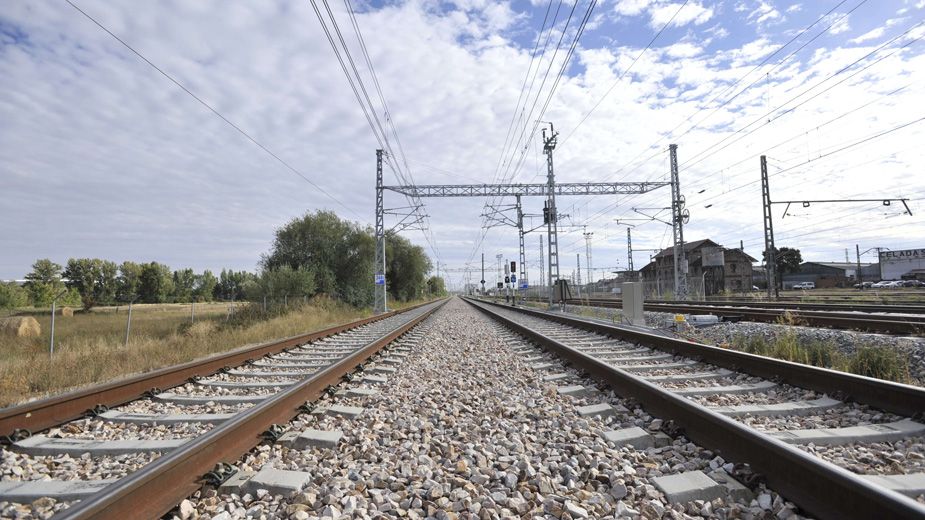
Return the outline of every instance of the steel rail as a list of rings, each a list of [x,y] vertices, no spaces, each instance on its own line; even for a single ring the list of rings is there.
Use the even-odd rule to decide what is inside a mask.
[[[88,411],[100,405],[114,407],[139,398],[152,389],[166,389],[180,385],[195,377],[211,375],[227,366],[234,366],[302,344],[307,343],[423,306],[425,303],[397,311],[393,311],[320,330],[231,351],[211,357],[161,369],[120,380],[14,406],[0,410],[0,435],[9,435],[18,429],[26,429],[34,433],[85,416]]]
[[[646,407],[647,412],[672,422],[684,436],[703,446],[721,453],[725,459],[745,462],[764,477],[770,486],[811,514],[824,518],[884,518],[925,519],[925,506],[903,495],[871,483],[844,469],[816,457],[684,398],[630,373],[609,365],[604,361],[570,347],[490,310],[487,306],[508,307],[486,302],[476,303],[468,299],[469,303],[503,324],[565,359],[574,366],[615,389],[621,396],[635,399]]]
[[[283,424],[304,411],[303,405],[320,397],[326,390],[393,341],[445,305],[446,299],[431,309],[356,352],[288,389],[266,400],[222,423],[204,435],[198,437],[59,514],[55,518],[68,519],[120,520],[128,518],[158,518],[172,509],[179,502],[201,487],[201,477],[220,462],[233,463],[242,455],[262,442],[262,435],[272,424]]]
[[[919,334],[925,331],[925,316],[904,316],[878,315],[821,311],[752,308],[745,306],[719,306],[681,303],[665,303],[645,302],[643,306],[644,310],[654,312],[707,313],[719,316],[739,318],[748,321],[772,323],[788,316],[797,322],[803,322],[811,326],[856,330],[892,334]],[[620,308],[623,302],[611,300],[592,300],[570,299],[566,303],[574,305]]]
[[[925,389],[919,387],[761,356],[670,337],[644,332],[565,315],[524,308],[515,308],[490,302],[484,302],[519,312],[634,343],[638,343],[674,354],[698,360],[725,368],[839,397],[844,400],[861,402],[900,415],[919,417],[925,410]]]
[[[647,303],[660,304],[697,305],[708,306],[735,307],[739,306],[772,309],[792,309],[816,311],[832,311],[880,313],[887,314],[893,313],[916,314],[925,314],[925,305],[895,304],[872,304],[864,302],[852,303],[817,303],[782,301],[771,302],[767,301],[741,300],[694,300],[684,301],[662,300],[648,300]],[[585,301],[599,302],[599,301],[622,304],[622,300],[618,298],[584,298]]]

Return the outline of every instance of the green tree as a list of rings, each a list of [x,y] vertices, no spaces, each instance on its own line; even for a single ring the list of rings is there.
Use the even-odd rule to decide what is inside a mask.
[[[52,301],[64,288],[61,278],[62,267],[48,259],[40,259],[35,262],[32,267],[32,271],[25,277],[27,281],[24,286],[29,294],[31,304],[36,307],[42,307],[50,305]]]
[[[192,269],[182,269],[173,272],[173,302],[188,302],[192,301],[194,288],[196,280],[195,274]]]
[[[256,301],[266,297],[272,300],[278,300],[287,297],[293,298],[313,295],[315,291],[315,282],[313,273],[305,266],[295,270],[287,265],[272,269],[265,269],[246,288],[246,296],[249,300]]]
[[[117,279],[117,273],[118,269],[115,263],[99,259],[91,259],[87,258],[77,259],[68,259],[67,267],[62,275],[67,279],[66,286],[77,291],[80,296],[81,303],[84,309],[88,310],[97,305],[112,302],[115,298],[118,286]]]
[[[278,230],[270,253],[263,258],[262,268],[271,270],[286,266],[294,270],[305,268],[312,272],[316,291],[338,297],[348,303],[355,305],[366,305],[372,300],[373,272],[372,267],[375,245],[371,231],[355,223],[339,219],[333,212],[318,211],[293,220]]]
[[[213,293],[218,282],[218,280],[210,270],[205,270],[202,275],[196,275],[195,283],[193,291],[193,295],[196,301],[200,302],[213,301]]]
[[[779,248],[775,248],[775,266],[778,277],[777,282],[778,286],[782,286],[782,279],[783,275],[791,273],[796,273],[800,271],[800,264],[803,262],[800,250],[795,248],[783,247]],[[762,256],[764,263],[767,263],[767,254],[763,251]]]
[[[29,295],[27,291],[16,282],[9,282],[5,283],[0,283],[0,308],[12,311],[14,309],[27,305],[29,300]]]
[[[141,269],[137,296],[139,301],[146,303],[160,303],[167,302],[173,292],[173,286],[172,271],[168,266],[154,262],[141,264]]]
[[[445,296],[446,294],[445,283],[442,277],[436,276],[431,276],[426,282],[428,294],[432,296]]]
[[[119,275],[117,281],[117,299],[123,302],[127,302],[137,298],[139,289],[142,269],[141,265],[137,263],[129,261],[124,261],[119,268]]]
[[[223,269],[220,274],[218,282],[213,291],[215,298],[227,301],[236,300],[236,301],[245,299],[245,294],[244,289],[247,282],[253,278],[252,274],[245,271],[237,271]]]
[[[406,301],[422,295],[426,289],[426,273],[431,270],[432,266],[431,262],[422,248],[413,244],[408,240],[400,236],[391,234],[386,236],[386,274],[388,282],[387,288],[390,295],[393,299]]]

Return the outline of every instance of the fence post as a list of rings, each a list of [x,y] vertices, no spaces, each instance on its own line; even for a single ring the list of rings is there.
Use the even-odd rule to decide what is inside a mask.
[[[131,325],[132,311],[132,307],[133,301],[131,300],[129,301],[128,312],[127,323],[124,343],[124,347],[127,347],[130,335]]]
[[[195,323],[194,322],[194,301],[191,301],[190,306],[191,304],[190,312],[190,316],[191,324]]]
[[[55,322],[56,299],[52,301],[51,314],[50,339],[50,356],[54,354],[54,344]]]

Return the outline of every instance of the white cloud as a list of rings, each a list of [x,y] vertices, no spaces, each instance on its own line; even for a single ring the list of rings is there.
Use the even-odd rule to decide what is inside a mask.
[[[672,26],[679,27],[692,23],[695,25],[701,25],[709,20],[713,17],[714,13],[713,9],[705,7],[698,2],[690,2],[686,5],[679,3],[673,3],[661,4],[652,8],[650,12],[650,26],[654,28],[660,28],[670,21],[674,15]]]
[[[881,37],[885,31],[885,27],[878,27],[856,38],[849,40],[849,42],[857,44],[861,43]]]
[[[269,246],[273,229],[305,211],[328,207],[351,219],[372,220],[375,142],[309,6],[302,4],[243,4],[224,10],[221,3],[143,3],[82,1],[83,7],[350,208],[343,210],[230,129],[68,7],[56,3],[10,4],[0,21],[27,34],[29,44],[11,42],[8,30],[0,34],[0,172],[5,199],[0,208],[0,278],[21,277],[35,258],[79,256],[162,261],[175,267],[251,269]],[[641,57],[630,75],[614,87],[617,77],[641,51],[640,46],[596,44],[607,25],[583,42],[572,74],[564,77],[544,119],[555,122],[563,137],[556,154],[556,173],[561,182],[662,179],[667,171],[661,136],[678,139],[683,185],[693,217],[686,233],[692,239],[710,236],[727,245],[743,240],[754,257],[761,241],[760,195],[753,185],[730,191],[756,179],[758,154],[772,158],[772,171],[812,161],[772,179],[775,198],[799,197],[800,190],[871,194],[883,185],[925,197],[923,181],[907,174],[925,160],[925,129],[914,125],[885,139],[819,160],[820,154],[906,122],[923,95],[925,60],[919,49],[897,54],[791,112],[769,111],[857,58],[863,49],[833,42],[817,53],[818,42],[767,76],[765,68],[746,76],[781,41],[717,16],[698,21],[709,3],[693,2],[681,12],[686,25],[705,24],[676,43],[664,41]],[[519,13],[485,0],[441,10],[428,3],[404,3],[366,10],[357,16],[418,183],[490,182],[530,58],[511,33],[524,29]],[[848,242],[897,248],[916,246],[925,218],[914,206],[916,217],[884,221],[878,213],[851,219],[837,209],[779,222],[782,245],[800,246],[806,258],[822,259]],[[595,213],[595,266],[625,262],[625,231],[608,224],[634,207],[663,206],[668,197],[663,190],[636,197],[560,199],[563,211],[584,217]],[[442,261],[459,268],[474,248],[482,200],[425,200]],[[486,255],[516,255],[516,236],[508,229],[494,229],[483,244]],[[517,182],[543,179],[545,164],[533,137]],[[634,243],[640,250],[664,245],[664,227],[649,223],[634,231]],[[655,10],[678,2],[618,3],[626,13],[635,9],[640,27],[653,19]],[[584,253],[582,235],[562,230],[562,258]],[[853,224],[834,233],[786,238],[837,224],[820,224],[836,216]],[[572,136],[577,123],[612,86],[614,90]],[[528,234],[528,261],[535,266],[539,238]],[[542,205],[530,198],[524,210],[536,214]],[[710,45],[702,33],[718,39],[730,31],[736,35]],[[404,205],[396,195],[387,193],[387,206]],[[881,96],[908,83],[913,86],[881,100]],[[714,144],[752,132],[727,147]],[[754,82],[754,86],[722,105],[733,93]],[[870,184],[869,171],[878,171],[876,187]],[[406,235],[423,245],[420,233]],[[870,107],[846,113],[872,100]]]
[[[653,0],[618,0],[614,8],[619,15],[628,16],[636,16],[647,10],[651,5],[657,3]]]
[[[830,34],[838,34],[849,31],[851,29],[850,24],[850,18],[847,14],[844,17],[840,18],[836,24],[830,29]]]
[[[802,9],[802,4],[794,4],[789,6],[786,10],[787,14],[788,13],[800,12]]]

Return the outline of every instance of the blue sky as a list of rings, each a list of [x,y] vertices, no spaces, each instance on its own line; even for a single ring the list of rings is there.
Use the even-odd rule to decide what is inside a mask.
[[[6,2],[0,10],[0,176],[6,193],[0,211],[0,279],[22,278],[36,258],[101,257],[113,260],[160,261],[175,267],[254,269],[277,227],[307,211],[328,208],[356,221],[372,224],[375,140],[308,2],[74,2],[328,193],[330,198],[259,149],[65,3]],[[762,239],[757,156],[769,155],[774,198],[903,196],[912,199],[913,217],[879,207],[844,205],[796,211],[776,223],[779,244],[801,248],[809,260],[843,260],[845,247],[922,247],[925,182],[917,172],[924,161],[922,97],[925,73],[922,0],[819,2],[734,1],[673,3],[660,0],[601,1],[543,116],[561,132],[555,170],[561,181],[662,180],[667,175],[667,143],[678,143],[682,186],[692,215],[686,238],[709,238],[760,257]],[[538,70],[530,55],[547,3],[468,1],[353,4],[416,183],[489,182],[503,175],[526,182],[543,178],[543,157],[524,120],[514,130],[526,129],[519,150],[504,145],[526,70]],[[480,254],[516,256],[516,233],[510,228],[479,229],[485,200],[429,200],[431,244],[418,231],[404,233],[448,266],[460,267]],[[625,229],[613,220],[634,216],[633,208],[665,206],[669,196],[665,190],[634,197],[562,199],[559,206],[572,216],[560,239],[563,258],[585,253],[581,225],[592,231],[595,267],[625,267]],[[668,246],[668,228],[652,221],[634,230],[637,268],[649,260],[645,250]],[[344,5],[330,3],[356,57],[359,53]],[[762,66],[762,60],[832,8],[834,13]],[[622,80],[618,78],[675,11],[678,16]],[[535,270],[539,237],[528,235],[528,263]],[[524,210],[537,214],[542,202],[532,199]],[[558,40],[564,13],[550,35]],[[405,202],[387,195],[387,206]],[[520,166],[499,171],[498,162]],[[551,78],[538,98],[548,97]],[[551,52],[538,65],[545,71]]]

